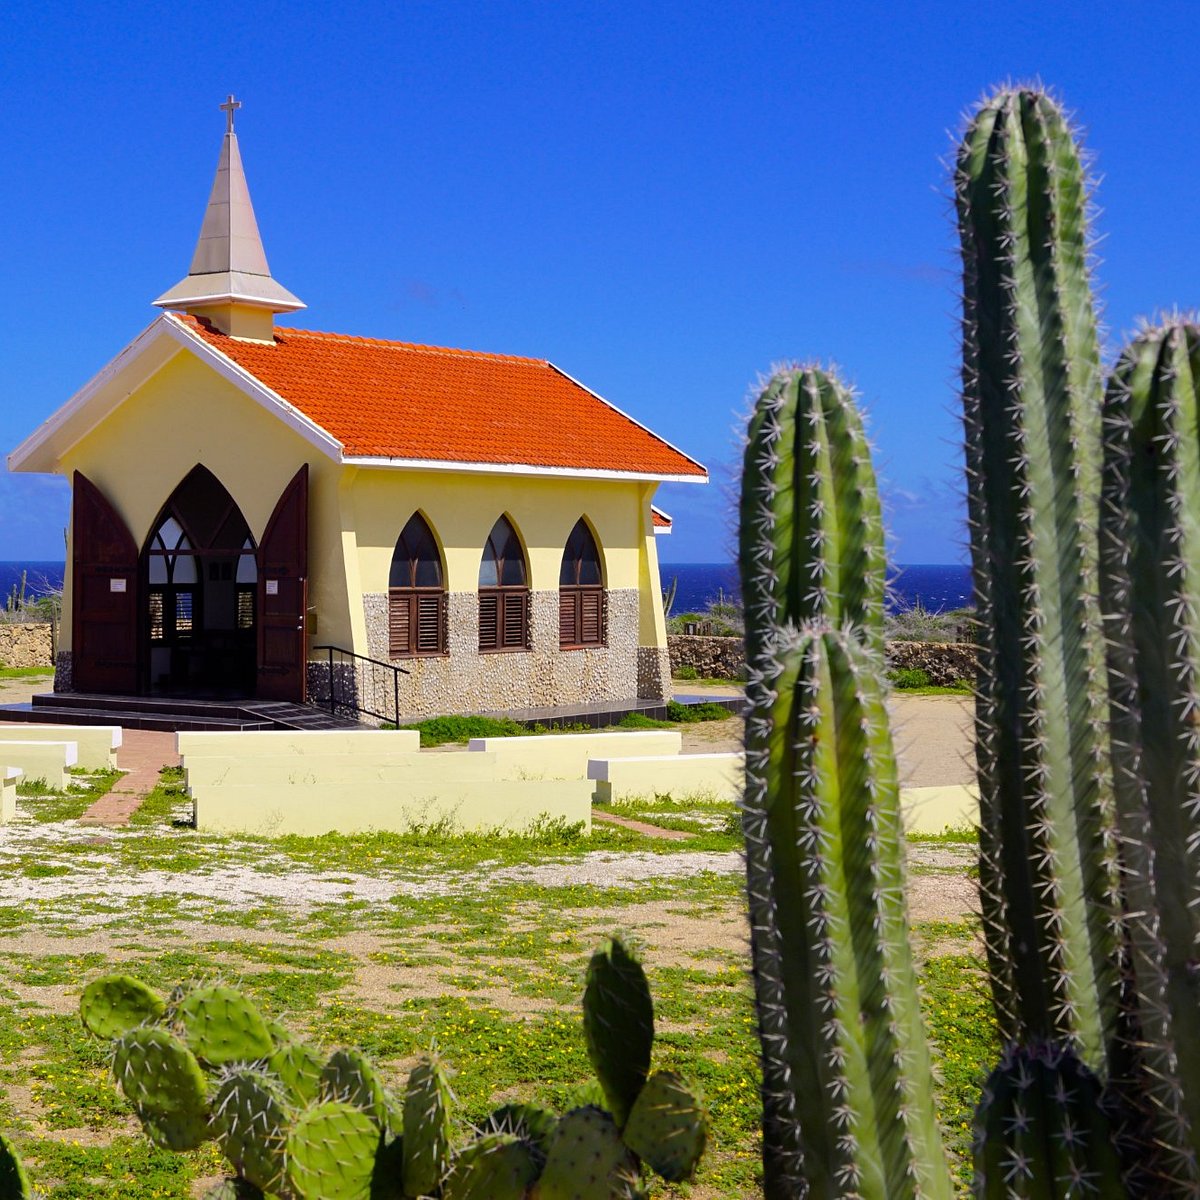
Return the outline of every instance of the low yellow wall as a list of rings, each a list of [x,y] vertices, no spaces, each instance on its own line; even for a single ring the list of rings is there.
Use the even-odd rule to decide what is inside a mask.
[[[493,781],[469,783],[356,784],[352,789],[337,785],[214,788],[194,805],[197,830],[210,833],[241,833],[274,836],[289,834],[315,836],[327,833],[403,832],[416,826],[448,822],[461,831],[522,831],[543,817],[583,823],[590,833],[592,783],[582,780],[568,781]]]
[[[592,758],[588,767],[588,777],[596,782],[595,800],[599,803],[620,802],[639,797],[669,796],[677,800],[689,794],[704,793],[715,798],[733,801],[741,798],[744,778],[744,755],[737,753],[716,753],[697,755],[672,755],[648,757]]]
[[[978,788],[972,784],[903,789],[900,796],[902,817],[906,833],[940,834],[949,829],[974,828],[979,822]]]
[[[497,760],[494,754],[466,754],[415,752],[385,756],[368,752],[352,754],[330,755],[307,754],[272,757],[253,755],[245,757],[185,756],[183,761],[189,793],[194,797],[203,794],[202,789],[227,786],[330,785],[356,786],[361,783],[386,782],[402,785],[409,781],[435,782],[442,781],[465,782],[497,779]]]
[[[44,780],[48,787],[64,791],[69,780],[65,768],[76,765],[78,754],[76,743],[59,741],[52,742],[20,741],[0,741],[0,765],[19,768],[29,781]]]
[[[497,755],[501,779],[588,779],[588,762],[593,758],[636,756],[676,755],[682,750],[682,736],[677,730],[474,738],[468,744],[468,751],[493,753]]]
[[[179,754],[193,758],[208,757],[231,757],[239,759],[262,757],[350,754],[378,757],[412,753],[420,748],[420,734],[414,730],[347,729],[303,731],[278,730],[229,732],[221,731],[181,731],[176,734],[176,749]]]
[[[8,767],[0,770],[0,824],[6,824],[12,821],[16,815],[17,801],[17,786],[25,774],[17,767]]]
[[[0,754],[4,742],[15,740],[27,742],[71,742],[77,746],[77,766],[90,769],[110,769],[116,767],[117,749],[121,744],[122,732],[120,726],[75,726],[39,724],[19,724],[6,722],[0,730]]]

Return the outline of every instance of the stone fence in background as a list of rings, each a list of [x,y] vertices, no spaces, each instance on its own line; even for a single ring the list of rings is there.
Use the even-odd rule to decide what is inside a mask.
[[[976,646],[961,643],[888,642],[888,664],[890,669],[918,669],[926,671],[933,686],[948,686],[960,680],[973,681],[976,667]],[[742,638],[690,635],[668,635],[668,644],[673,675],[677,675],[681,666],[690,666],[701,678],[742,679],[744,674],[744,644]]]
[[[30,667],[39,666],[52,667],[54,663],[52,629],[51,623],[14,623],[0,622],[0,665],[8,667]]]

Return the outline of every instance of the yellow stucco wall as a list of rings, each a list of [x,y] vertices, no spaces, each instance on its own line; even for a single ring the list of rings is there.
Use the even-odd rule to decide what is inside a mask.
[[[145,543],[157,514],[186,473],[199,462],[216,476],[236,500],[256,540],[260,539],[283,489],[304,462],[309,462],[309,602],[321,612],[320,638],[349,636],[350,610],[342,561],[342,541],[338,501],[339,465],[187,351],[181,351],[65,455],[62,469],[69,479],[77,468],[96,484],[122,516],[139,547]],[[71,649],[69,620],[64,622],[61,649]],[[70,595],[65,598],[65,612],[70,613]]]
[[[564,479],[550,476],[460,474],[441,471],[396,471],[384,469],[362,469],[353,484],[353,509],[362,592],[385,592],[397,536],[414,511],[420,510],[441,543],[445,561],[447,590],[457,593],[476,590],[483,548],[489,533],[501,514],[509,516],[526,550],[532,590],[556,590],[565,543],[579,517],[586,517],[597,537],[608,589],[637,588],[642,572],[643,515],[642,484]]]
[[[256,540],[260,539],[280,493],[304,461],[310,466],[309,603],[318,616],[312,640],[369,653],[361,595],[386,591],[393,549],[401,529],[414,511],[420,510],[434,529],[445,554],[447,588],[453,592],[475,591],[484,541],[498,517],[507,513],[527,549],[532,590],[557,589],[563,548],[576,520],[585,515],[597,536],[608,589],[640,589],[639,644],[666,647],[666,638],[650,503],[657,485],[644,482],[575,480],[556,477],[343,467],[183,349],[65,455],[61,470],[69,477],[78,468],[96,484],[123,517],[139,547],[143,545],[163,504],[194,464],[202,463],[220,480],[238,503]],[[66,614],[60,648],[70,650],[70,557],[68,553]]]

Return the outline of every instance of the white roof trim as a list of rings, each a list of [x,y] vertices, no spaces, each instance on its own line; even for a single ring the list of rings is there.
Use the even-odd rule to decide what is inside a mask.
[[[265,385],[254,375],[217,349],[172,313],[166,313],[160,320],[166,322],[168,330],[176,341],[188,348],[230,382],[284,421],[292,429],[335,461],[342,461],[343,444],[301,411]]]
[[[343,456],[342,461],[347,465],[401,470],[450,471],[466,473],[561,477],[583,479],[708,484],[708,476],[683,475],[541,465],[537,464],[516,464],[384,457],[380,456]]]
[[[127,372],[132,372],[141,358],[165,340],[187,349],[251,398],[278,417],[302,437],[335,461],[342,460],[342,444],[301,412],[213,347],[176,317],[168,313],[160,316],[17,447],[7,457],[9,471],[53,472],[65,454],[170,359],[165,359],[131,386],[94,420],[86,421],[87,411],[100,393]],[[53,465],[26,466],[43,451],[53,454]]]
[[[547,362],[551,368],[580,388],[642,430],[657,441],[665,445],[700,469],[704,474],[704,482],[708,482],[708,471],[702,464],[639,421],[551,362]],[[660,476],[663,480],[678,481],[694,481],[694,476]]]
[[[673,518],[664,510],[655,505],[651,504],[651,508],[652,514],[659,516],[669,523],[665,526],[653,526],[653,530],[656,535],[660,536],[671,535],[673,528]]]

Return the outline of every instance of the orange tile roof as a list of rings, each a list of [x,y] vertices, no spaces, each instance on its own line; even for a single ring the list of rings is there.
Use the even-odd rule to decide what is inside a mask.
[[[238,340],[222,334],[189,314],[169,314],[343,443],[345,456],[606,470],[662,476],[707,477],[703,467],[566,376],[548,361],[276,327],[274,345]]]
[[[670,529],[672,527],[673,521],[669,515],[656,508],[652,507],[652,519],[654,527]]]

